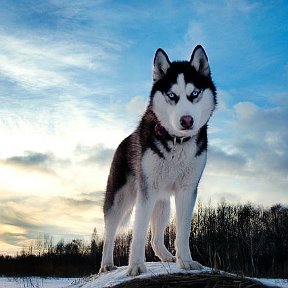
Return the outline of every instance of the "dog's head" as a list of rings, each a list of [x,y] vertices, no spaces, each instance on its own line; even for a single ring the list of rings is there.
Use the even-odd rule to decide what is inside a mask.
[[[154,61],[153,80],[153,85],[151,93],[150,103],[155,114],[163,127],[172,135],[180,137],[192,136],[196,135],[201,127],[207,123],[216,105],[216,90],[211,78],[210,69],[207,56],[202,46],[198,45],[193,52],[190,61],[176,62],[170,62],[168,56],[162,49],[158,49],[155,55]]]

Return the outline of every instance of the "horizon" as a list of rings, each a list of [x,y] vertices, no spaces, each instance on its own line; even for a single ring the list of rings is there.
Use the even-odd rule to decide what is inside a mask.
[[[248,208],[254,220],[249,222],[254,231],[256,231],[259,224],[255,221],[264,221],[268,214],[276,221],[274,215],[275,212],[283,216],[288,210],[288,205],[276,204],[270,207],[266,207],[249,202],[241,204],[226,203],[225,199],[212,206],[209,202],[204,204],[199,201],[195,204],[195,208],[193,214],[193,220],[191,224],[199,228],[195,229],[202,231],[204,226],[206,229],[206,225],[201,223],[205,218],[207,222],[211,215],[223,219],[221,215],[224,210],[220,209],[227,208],[224,213],[226,221],[234,219],[232,215],[238,220],[238,224],[245,226],[245,221],[241,222],[239,219],[245,214],[251,221],[251,217],[247,215],[247,210]],[[92,241],[95,241],[96,245],[103,246],[103,234],[98,233],[97,228],[95,226],[89,236],[84,238],[82,234],[77,238],[54,238],[53,235],[45,234],[38,234],[37,238],[26,241],[20,249],[11,254],[3,253],[0,252],[0,256],[10,256],[16,258],[32,255],[37,256],[42,256],[48,253],[57,254],[56,251],[58,244],[69,247],[70,244],[76,243],[80,248],[82,244],[86,247],[85,251],[89,253],[89,249],[92,249]],[[133,231],[133,226],[134,216],[132,216],[126,227],[121,227],[115,241],[115,247],[126,238],[131,239]],[[171,213],[167,226],[169,227],[168,231],[175,231],[175,211]],[[149,237],[151,237],[151,226],[148,230]],[[268,230],[267,218],[264,225]],[[196,233],[193,228],[190,232],[191,234]],[[285,222],[284,218],[280,221],[282,225]],[[148,239],[147,245],[151,244]],[[257,216],[262,215],[258,220]],[[286,234],[282,231],[281,231],[282,235]],[[203,219],[199,221],[202,216]],[[200,223],[200,229],[198,226]],[[100,264],[100,259],[98,259]]]
[[[123,139],[132,133],[147,105],[152,82],[152,62],[157,49],[162,47],[171,60],[189,60],[195,46],[201,44],[207,53],[213,79],[217,89],[218,105],[209,122],[208,135],[208,159],[198,190],[198,200],[214,205],[224,200],[232,204],[250,203],[267,207],[277,204],[287,206],[288,202],[288,134],[287,130],[288,84],[288,23],[287,19],[288,5],[284,0],[270,1],[223,0],[219,1],[183,1],[180,6],[176,1],[148,1],[144,3],[105,1],[58,1],[52,0],[38,1],[26,0],[21,2],[4,0],[0,10],[0,142],[0,253],[13,254],[20,250],[27,241],[35,240],[38,236],[47,234],[59,239],[85,238],[90,237],[95,226],[99,234],[103,233],[103,218],[102,207],[107,177],[114,151]]]

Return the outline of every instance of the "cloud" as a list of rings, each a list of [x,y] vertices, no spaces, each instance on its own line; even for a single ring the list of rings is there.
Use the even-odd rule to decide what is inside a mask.
[[[76,154],[78,155],[82,155],[82,158],[85,158],[82,163],[91,164],[96,164],[102,166],[106,166],[110,164],[114,153],[114,149],[109,148],[105,147],[103,143],[101,143],[91,146],[79,145],[76,149]]]
[[[246,163],[245,168],[247,172],[251,172],[267,177],[272,174],[275,177],[282,177],[287,174],[287,157],[286,153],[288,146],[288,133],[286,127],[288,120],[288,116],[286,112],[288,104],[286,95],[269,94],[269,98],[274,103],[269,106],[261,106],[251,102],[245,101],[234,104],[229,104],[230,99],[227,92],[226,95],[226,103],[217,109],[215,114],[211,120],[212,131],[211,144],[227,154],[243,158]],[[213,130],[214,126],[218,128]],[[225,102],[223,98],[221,102]]]
[[[213,13],[213,14],[217,13],[222,12],[221,17],[224,15],[227,17],[227,16],[231,16],[236,13],[239,13],[246,14],[250,13],[256,9],[259,8],[259,3],[256,2],[252,3],[245,0],[233,1],[230,0],[226,1],[221,1],[222,3],[212,1],[208,3],[204,3],[201,1],[193,1],[193,10],[205,15]]]
[[[213,203],[218,202],[225,198],[235,203],[244,203],[248,201],[265,205],[272,205],[280,202],[285,204],[288,200],[287,194],[288,176],[288,156],[286,152],[288,148],[288,133],[286,127],[286,123],[288,123],[287,109],[288,105],[287,98],[283,95],[270,95],[273,100],[273,105],[269,107],[262,107],[252,102],[239,102],[231,106],[229,103],[229,93],[223,91],[220,93],[226,96],[223,102],[212,118],[209,127],[209,143],[207,166],[204,172],[204,176],[200,183],[200,199],[207,201],[211,199]]]
[[[225,86],[229,83],[234,86],[238,84],[240,80],[252,80],[247,75],[253,74],[260,70],[268,69],[275,60],[271,55],[265,55],[259,49],[259,39],[246,27],[249,27],[251,18],[258,14],[259,3],[240,0],[242,1],[210,1],[209,3],[201,1],[193,1],[190,8],[193,12],[193,17],[188,23],[186,32],[184,36],[184,42],[177,46],[177,50],[183,50],[183,43],[186,51],[190,51],[198,44],[203,45],[208,55],[209,61],[212,68],[212,75],[218,83]],[[237,35],[237,41],[235,41],[235,37],[231,37],[231,35]],[[237,60],[241,56],[241,61]]]
[[[26,166],[41,166],[45,165],[45,166],[54,158],[52,153],[46,153],[48,154],[40,153],[36,152],[26,151],[24,156],[14,156],[6,159],[7,162],[21,165]]]
[[[190,47],[189,47],[188,51],[190,51],[192,48],[201,43],[202,46],[207,46],[207,36],[205,32],[205,28],[201,22],[196,20],[194,20],[190,22],[186,33],[184,39],[185,43],[189,43]]]
[[[286,152],[288,148],[288,134],[285,123],[288,123],[288,117],[286,112],[288,101],[285,106],[269,108],[261,108],[252,103],[242,102],[234,106],[236,114],[237,120],[234,124],[235,131],[239,133],[237,138],[235,134],[234,136],[235,145],[249,161],[250,169],[257,174],[267,177],[285,177],[287,180],[288,170],[288,156]],[[242,138],[238,136],[243,134]]]
[[[79,186],[73,186],[73,182],[71,179],[71,165],[63,165],[63,163],[54,163],[42,162],[37,164],[28,162],[28,159],[21,159],[21,161],[17,155],[17,162],[9,161],[0,161],[0,172],[1,176],[0,189],[0,199],[5,202],[9,195],[22,195],[20,196],[32,195],[34,196],[40,193],[47,196],[50,195],[77,193]],[[70,176],[68,172],[69,177],[66,177],[67,171],[70,171]],[[35,159],[31,161],[35,161]]]
[[[0,40],[2,44],[0,50],[0,59],[1,63],[0,72],[0,76],[4,77],[14,83],[28,90],[45,90],[54,88],[63,89],[67,91],[77,90],[87,92],[87,88],[81,84],[80,71],[93,71],[94,74],[106,72],[108,68],[107,59],[113,59],[113,51],[109,49],[102,44],[92,47],[87,44],[69,42],[64,40],[54,41],[52,37],[46,36],[38,37],[38,35],[22,36],[7,35],[0,30]]]
[[[130,46],[128,39],[124,41],[119,33],[113,33],[117,26],[116,21],[124,21],[129,17],[128,8],[118,13],[115,5],[113,12],[101,1],[82,1],[81,4],[73,1],[68,4],[62,1],[45,1],[37,3],[29,1],[24,4],[19,4],[16,8],[7,1],[3,5],[0,13],[2,26],[0,30],[0,40],[2,44],[0,48],[0,79],[18,91],[18,96],[26,93],[18,89],[23,89],[32,94],[39,96],[57,94],[57,98],[66,94],[81,96],[109,93],[112,89],[107,87],[107,80],[115,75],[122,52]],[[109,20],[108,16],[113,18],[113,22]],[[105,24],[107,20],[110,25]]]
[[[89,240],[93,229],[96,225],[98,233],[103,233],[103,216],[102,207],[104,192],[98,191],[97,192],[83,193],[73,196],[61,196],[57,195],[50,197],[39,195],[20,197],[22,196],[11,196],[0,203],[0,216],[1,220],[0,227],[0,243],[9,244],[9,248],[15,251],[19,251],[23,247],[32,240],[36,240],[41,235],[47,234],[53,237],[56,241],[60,239],[84,238]],[[3,248],[1,247],[0,254]]]
[[[6,170],[7,176],[9,175],[9,171],[15,171],[15,177],[19,172],[19,177],[22,172],[24,179],[24,175],[26,175],[25,183],[29,181],[29,176],[32,173],[35,178],[35,187],[36,185],[36,181],[38,178],[40,182],[38,184],[46,178],[54,178],[53,180],[57,182],[61,177],[61,170],[70,168],[72,163],[70,159],[58,158],[51,152],[47,152],[45,153],[29,151],[24,151],[23,155],[19,155],[10,157],[4,160],[0,160],[0,170],[2,168]],[[7,177],[6,181],[9,182],[9,177]]]
[[[78,210],[86,209],[84,210],[91,209],[95,209],[96,206],[101,207],[103,206],[104,198],[104,191],[98,191],[96,192],[86,193],[82,193],[73,197],[59,197],[59,199],[63,204],[67,205],[68,210],[69,209],[80,209]]]
[[[134,96],[136,97],[132,97],[126,105],[126,109],[130,114],[134,114],[141,115],[144,113],[145,109],[146,108],[148,103],[147,104],[148,99],[146,100],[144,100],[144,98],[140,96]]]
[[[245,170],[246,160],[245,158],[238,154],[229,154],[215,146],[211,146],[209,150],[207,170],[208,170],[210,174],[214,174],[218,175],[220,174],[229,175],[227,174],[236,176],[240,174],[240,170],[241,171]]]
[[[253,3],[243,0],[239,1],[227,1],[227,8],[230,10],[239,11],[243,13],[250,13],[250,12],[255,10],[255,9],[259,8],[260,4],[259,2],[255,2]]]

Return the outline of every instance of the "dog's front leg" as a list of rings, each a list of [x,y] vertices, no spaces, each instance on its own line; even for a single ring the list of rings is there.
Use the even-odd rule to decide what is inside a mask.
[[[135,218],[133,230],[133,236],[131,246],[130,248],[129,263],[127,274],[131,276],[136,276],[147,271],[144,261],[145,261],[145,248],[147,232],[149,223],[155,203],[155,198],[151,195],[147,195],[141,191],[140,192],[137,197],[135,214]]]
[[[176,262],[178,267],[182,269],[189,270],[197,270],[202,269],[202,265],[196,261],[192,260],[191,254],[189,246],[189,239],[191,226],[192,216],[193,211],[197,194],[197,188],[192,192],[188,189],[184,189],[180,191],[175,195],[176,215]]]

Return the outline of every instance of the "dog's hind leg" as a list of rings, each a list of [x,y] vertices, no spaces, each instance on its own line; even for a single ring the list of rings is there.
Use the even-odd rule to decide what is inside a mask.
[[[118,267],[114,266],[113,255],[114,245],[117,229],[131,214],[135,201],[135,196],[133,192],[129,189],[128,184],[127,186],[118,191],[115,197],[113,205],[105,214],[104,218],[105,222],[105,229],[103,250],[102,257],[100,272],[104,272],[116,269]]]
[[[175,262],[176,258],[169,252],[165,246],[164,241],[164,235],[170,215],[170,200],[160,200],[162,201],[157,201],[153,211],[151,222],[152,237],[151,244],[156,256],[163,262]]]
[[[104,272],[113,270],[117,268],[114,264],[113,257],[114,244],[117,228],[119,224],[120,221],[118,213],[112,213],[115,211],[109,211],[109,213],[105,215],[105,226],[104,243],[103,248],[101,265],[100,272]]]

